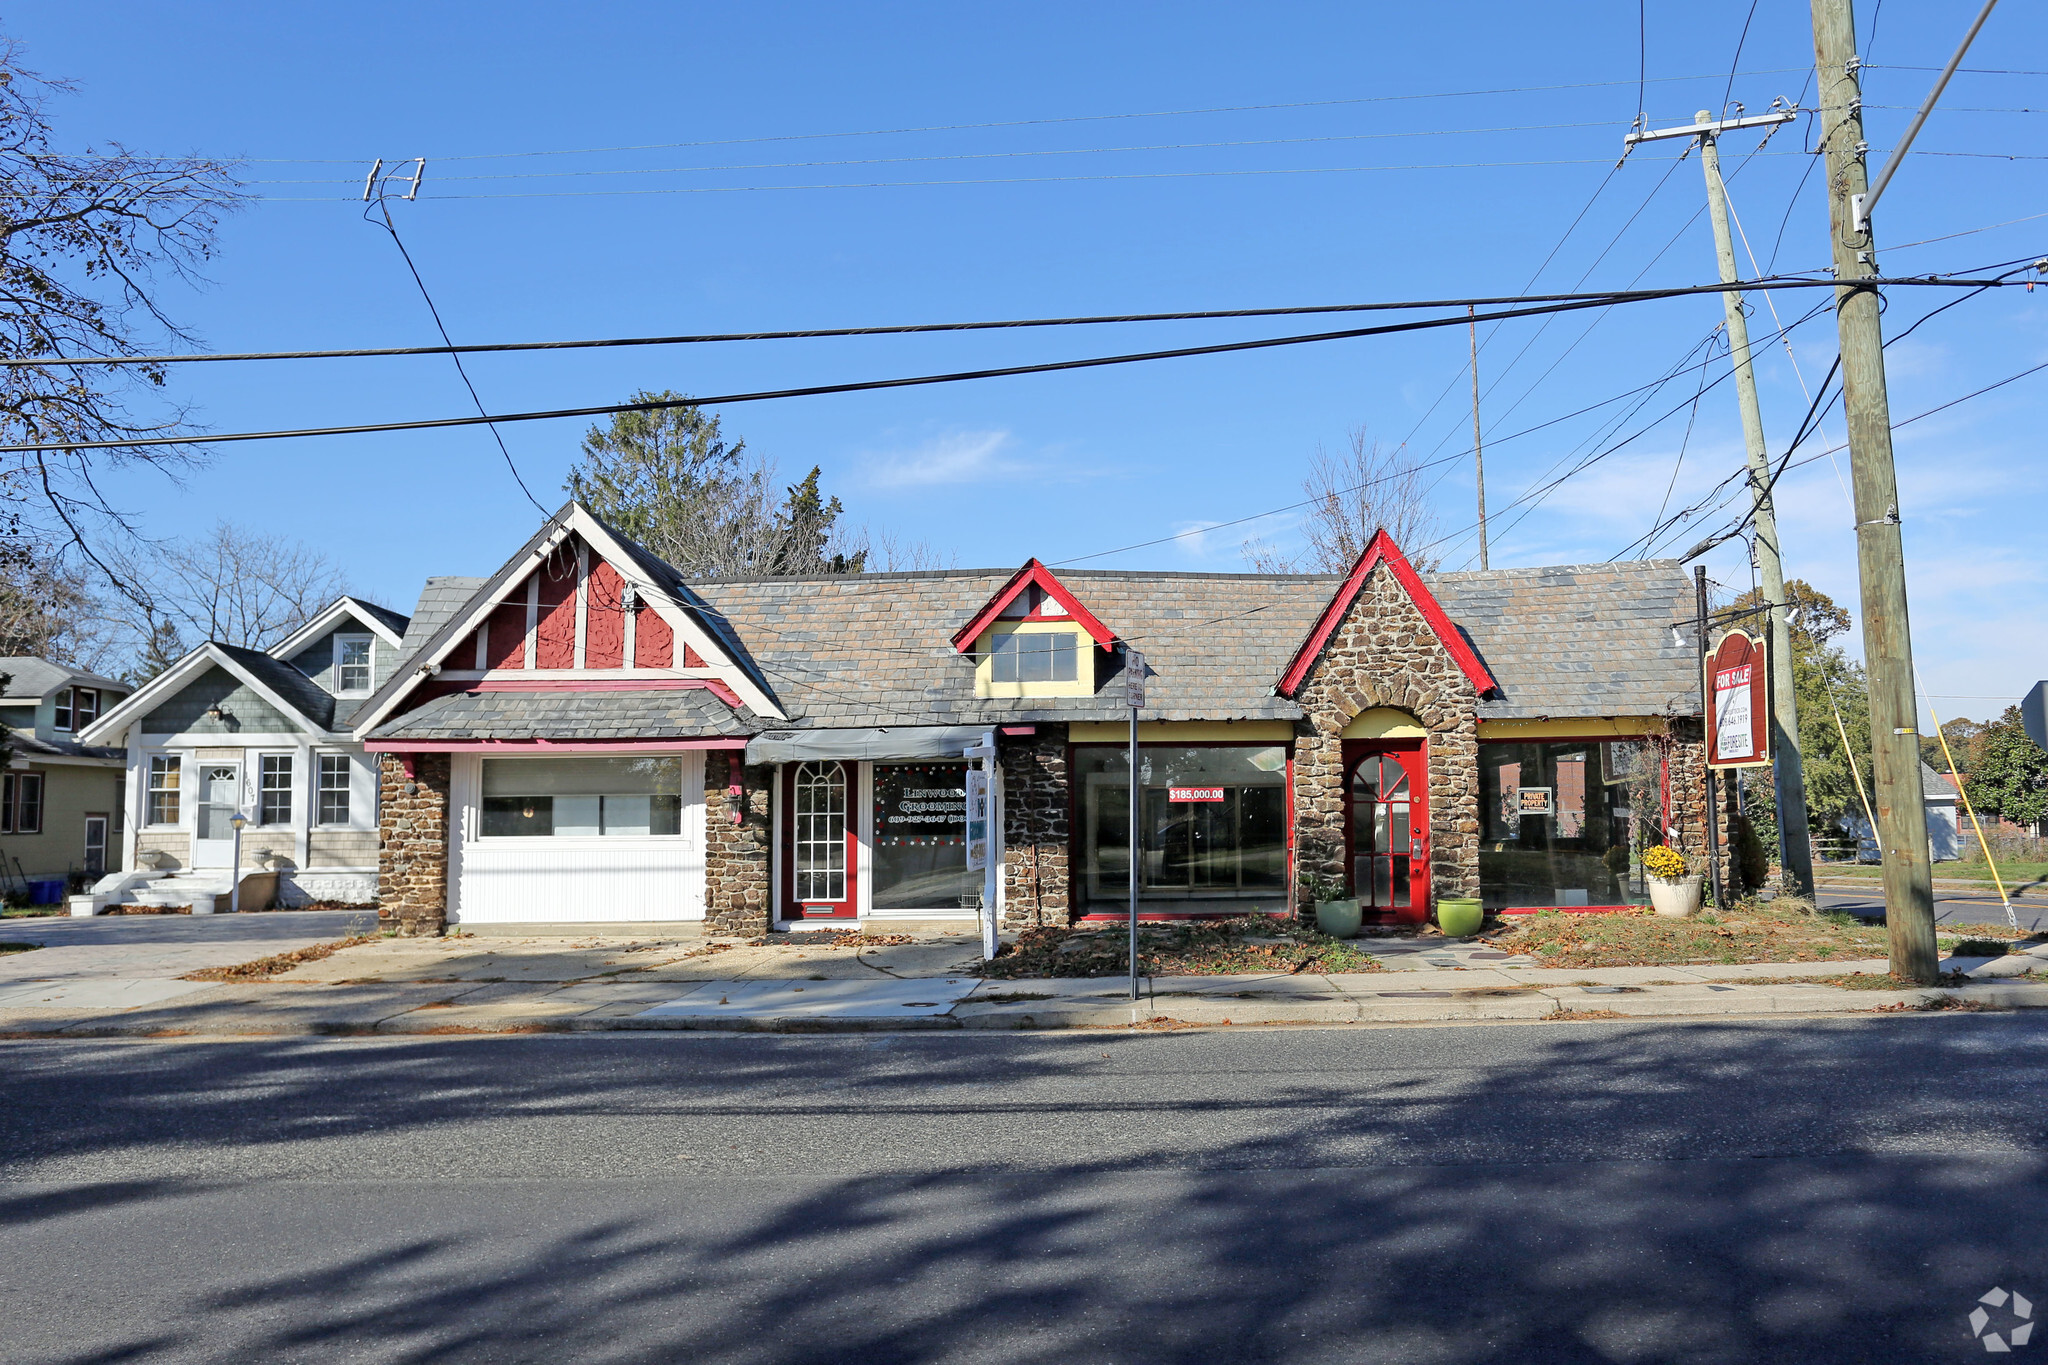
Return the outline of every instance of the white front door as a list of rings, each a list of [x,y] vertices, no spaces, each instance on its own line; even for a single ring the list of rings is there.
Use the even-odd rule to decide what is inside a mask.
[[[241,770],[239,764],[230,762],[207,762],[199,765],[191,864],[196,868],[228,868],[233,860],[233,830],[230,820],[240,807]]]

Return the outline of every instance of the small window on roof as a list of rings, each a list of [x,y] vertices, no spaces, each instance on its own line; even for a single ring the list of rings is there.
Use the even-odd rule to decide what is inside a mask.
[[[1072,682],[1078,678],[1076,637],[1068,632],[998,634],[991,639],[991,681],[998,683],[1044,682]]]
[[[335,643],[335,664],[336,690],[338,694],[367,693],[371,687],[374,641],[372,636],[337,636]]]

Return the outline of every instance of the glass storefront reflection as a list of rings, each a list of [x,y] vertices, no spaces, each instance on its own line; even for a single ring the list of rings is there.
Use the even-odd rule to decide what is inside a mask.
[[[1140,747],[1140,895],[1143,902],[1256,902],[1242,905],[1183,905],[1184,909],[1282,908],[1286,900],[1286,748],[1260,745],[1195,747],[1144,745]],[[1077,746],[1074,763],[1083,838],[1081,888],[1094,910],[1125,902],[1128,894],[1128,750],[1109,746]]]

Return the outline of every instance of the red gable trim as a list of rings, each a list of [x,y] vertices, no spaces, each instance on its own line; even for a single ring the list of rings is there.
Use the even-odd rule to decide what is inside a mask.
[[[951,638],[951,642],[959,653],[970,653],[975,641],[998,619],[1005,608],[1028,587],[1035,585],[1065,608],[1069,617],[1084,628],[1100,647],[1110,648],[1116,637],[1066,589],[1043,563],[1033,557],[996,593],[971,621]]]
[[[1384,562],[1453,659],[1482,696],[1497,689],[1499,685],[1384,529],[1379,529],[1374,536],[1318,620],[1317,624],[1283,675],[1276,691],[1292,699],[1374,568]]]

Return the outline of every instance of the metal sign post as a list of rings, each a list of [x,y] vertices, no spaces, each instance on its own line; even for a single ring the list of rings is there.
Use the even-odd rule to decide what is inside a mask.
[[[1139,712],[1145,704],[1146,665],[1142,653],[1126,647],[1124,676],[1127,705],[1130,709],[1129,743],[1128,882],[1128,952],[1130,999],[1134,1002],[1140,998],[1138,962],[1138,910],[1140,879],[1139,851],[1140,793],[1139,745],[1138,733]]]
[[[992,730],[979,744],[964,749],[963,758],[980,761],[981,767],[970,767],[965,774],[966,869],[984,872],[981,915],[983,958],[991,961],[999,952],[998,905],[1001,854],[996,842],[999,836],[999,792],[996,785],[996,744]]]

